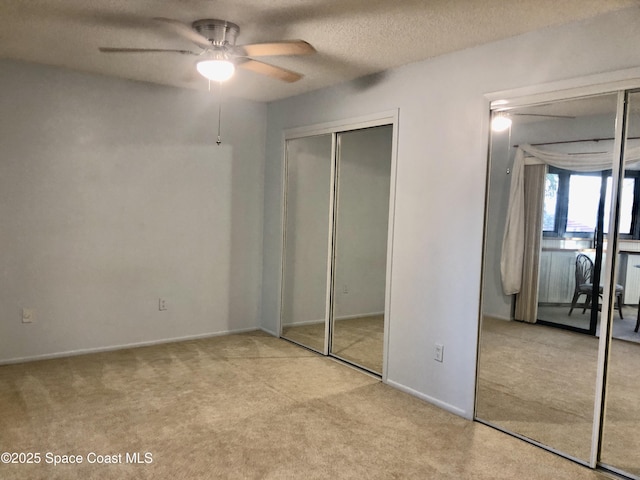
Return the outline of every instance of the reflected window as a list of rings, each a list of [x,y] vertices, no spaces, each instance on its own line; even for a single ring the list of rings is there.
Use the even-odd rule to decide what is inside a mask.
[[[549,173],[546,175],[545,186],[543,218],[543,231],[547,232],[556,230],[556,214],[558,199],[559,179],[559,175],[555,173]]]
[[[632,219],[636,178],[625,178],[623,182],[623,188],[621,193],[620,216],[620,234],[632,235]],[[610,203],[610,198],[612,183],[612,178],[608,176],[607,180],[606,195],[604,215],[604,232],[608,234]]]
[[[584,233],[590,233],[594,232],[597,224],[597,216],[600,194],[601,177],[581,175],[571,175],[569,181],[568,204],[566,232],[571,233],[581,232]]]
[[[545,237],[588,237],[593,235],[596,229],[601,187],[602,175],[598,175],[564,171],[559,169],[553,169],[557,171],[546,174],[543,214],[543,231]],[[636,195],[636,183],[637,175],[633,172],[623,180],[620,209],[620,234],[627,238],[640,239],[640,224],[637,228],[638,221],[634,212],[638,210],[640,201],[640,195]],[[612,179],[610,175],[606,179],[606,189],[604,211],[604,234],[608,233]]]

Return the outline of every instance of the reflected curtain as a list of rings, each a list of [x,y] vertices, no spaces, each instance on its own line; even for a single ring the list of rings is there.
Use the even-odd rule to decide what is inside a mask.
[[[547,151],[528,145],[521,145],[516,152],[512,173],[508,207],[503,240],[500,265],[503,290],[506,295],[516,294],[520,292],[523,282],[525,247],[525,194],[524,190],[525,164],[525,158],[532,157],[542,163],[564,169],[581,172],[599,171],[612,168],[613,160],[613,153],[609,152],[593,154],[569,154]],[[629,165],[640,161],[640,147],[625,149],[625,164]]]
[[[520,292],[516,294],[515,319],[530,323],[536,323],[537,319],[538,299],[539,268],[542,234],[542,223],[544,204],[544,191],[547,167],[543,164],[525,166],[523,183],[524,197],[524,208],[523,212],[524,228],[522,282]]]

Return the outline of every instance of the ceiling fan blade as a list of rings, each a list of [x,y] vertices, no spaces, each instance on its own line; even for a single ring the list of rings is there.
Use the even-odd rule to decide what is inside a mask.
[[[189,26],[179,21],[172,19],[161,17],[154,17],[154,20],[163,23],[169,27],[175,32],[184,38],[189,40],[202,48],[207,48],[211,47],[211,42],[205,37],[194,30]]]
[[[99,47],[99,51],[107,53],[147,53],[170,52],[175,53],[195,55],[199,55],[199,54],[186,50],[164,49],[133,48],[104,47]]]
[[[236,46],[236,53],[245,56],[270,56],[293,55],[304,55],[311,54],[316,52],[315,48],[307,42],[302,40],[292,40],[288,41],[282,41],[258,43]]]
[[[295,82],[301,79],[303,75],[286,69],[251,59],[241,59],[237,62],[237,66],[251,71],[290,83]]]

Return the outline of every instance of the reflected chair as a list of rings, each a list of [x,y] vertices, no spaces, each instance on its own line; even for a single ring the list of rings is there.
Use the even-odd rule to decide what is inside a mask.
[[[569,316],[575,307],[580,296],[585,294],[586,298],[583,307],[583,314],[590,305],[592,300],[593,288],[593,277],[594,265],[591,259],[586,254],[578,254],[576,258],[575,267],[575,288]],[[622,307],[624,288],[622,285],[616,284],[615,290],[615,294],[617,302],[617,308],[621,319],[623,319]],[[603,287],[601,284],[598,289],[600,297],[603,292]]]

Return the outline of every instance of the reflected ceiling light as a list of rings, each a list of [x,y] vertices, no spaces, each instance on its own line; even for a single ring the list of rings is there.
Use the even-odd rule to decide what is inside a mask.
[[[227,59],[224,55],[221,55],[214,59],[199,61],[196,66],[197,70],[201,75],[210,80],[220,82],[226,81],[232,77],[235,71],[235,67],[233,63]]]
[[[494,132],[501,132],[507,130],[511,126],[512,122],[511,118],[502,113],[497,113],[492,120],[491,127]]]

